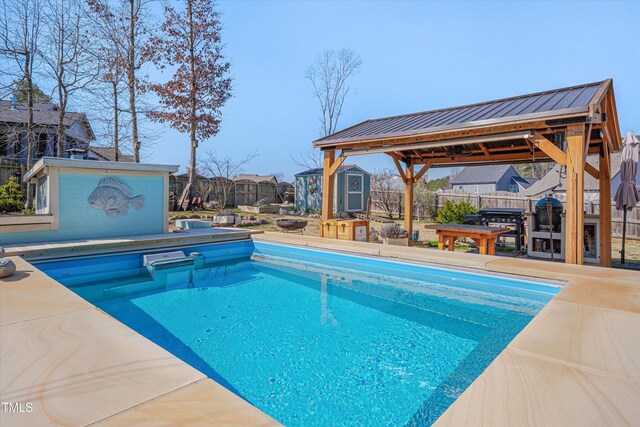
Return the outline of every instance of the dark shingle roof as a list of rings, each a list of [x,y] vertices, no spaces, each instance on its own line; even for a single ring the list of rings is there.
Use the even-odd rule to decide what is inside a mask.
[[[524,191],[524,196],[534,196],[543,195],[549,192],[557,191],[562,192],[566,191],[566,185],[565,181],[566,175],[561,165],[556,165],[552,170]],[[599,181],[594,178],[589,174],[584,172],[584,192],[599,192]],[[610,154],[611,164],[611,176],[614,177],[620,169],[621,156],[621,152],[614,152]],[[586,161],[599,170],[599,155],[588,155]]]
[[[463,168],[462,171],[452,178],[451,183],[459,185],[464,184],[474,184],[497,183],[502,177],[512,166],[507,164],[508,165],[480,166],[472,166]]]
[[[323,168],[314,168],[299,173],[294,175],[295,176],[301,176],[312,175],[323,174]],[[368,172],[354,164],[347,164],[345,165],[341,165],[336,171],[336,173],[340,173],[344,171],[352,168],[356,168],[367,174],[371,175]]]
[[[277,179],[275,175],[268,175],[262,176],[254,174],[241,174],[234,177],[232,181],[240,181],[245,180],[252,181],[258,183],[268,181],[266,182],[272,181],[277,183]]]
[[[113,147],[101,147],[91,146],[87,149],[97,155],[102,160],[111,161],[115,161],[115,153]],[[119,151],[118,162],[134,162],[134,155],[126,155]]]
[[[28,121],[28,108],[26,103],[18,102],[15,109],[13,109],[12,101],[0,100],[0,122],[5,123],[26,124]],[[43,126],[57,126],[59,117],[57,106],[51,103],[34,103],[33,114],[35,124]],[[84,113],[65,111],[64,126],[70,126],[77,121],[81,121],[87,130],[90,139],[95,139],[94,135],[87,117]]]
[[[521,121],[560,116],[584,112],[588,112],[589,105],[604,81],[587,84],[480,103],[469,105],[369,120],[319,139],[315,143],[320,146],[335,143],[369,139],[397,137],[433,132],[450,129],[466,128],[515,121]]]

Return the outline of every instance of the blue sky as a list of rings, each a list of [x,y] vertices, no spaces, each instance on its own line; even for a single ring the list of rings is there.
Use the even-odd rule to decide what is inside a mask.
[[[224,108],[221,130],[217,136],[201,143],[201,151],[211,148],[238,158],[255,149],[261,154],[246,167],[246,173],[283,173],[288,180],[301,169],[288,156],[306,147],[319,136],[319,107],[311,94],[309,82],[304,79],[304,71],[324,49],[351,48],[363,59],[361,71],[351,82],[356,91],[347,101],[338,128],[343,128],[367,119],[484,101],[566,86],[613,78],[622,133],[630,129],[640,133],[640,2],[403,2],[219,1],[218,6],[223,12],[225,52],[232,65],[234,95]],[[146,162],[187,165],[188,161],[188,136],[168,129],[154,146],[144,152]],[[372,155],[356,158],[359,165],[370,170],[394,167],[387,155]],[[448,174],[448,170],[429,171],[430,179]]]

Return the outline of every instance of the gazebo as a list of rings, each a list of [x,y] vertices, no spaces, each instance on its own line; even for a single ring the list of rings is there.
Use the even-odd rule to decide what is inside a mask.
[[[611,200],[610,174],[610,153],[621,149],[621,140],[612,79],[604,81],[463,106],[368,120],[314,141],[314,146],[324,151],[322,219],[331,219],[333,214],[334,175],[347,157],[377,153],[383,153],[391,157],[405,185],[405,227],[410,236],[412,231],[414,185],[430,168],[552,161],[566,168],[566,186],[565,263],[583,264],[584,192],[583,194],[584,172],[599,180],[600,200]],[[611,211],[607,204],[600,210],[600,240],[601,266],[611,266]],[[599,169],[586,161],[588,154],[599,154]]]

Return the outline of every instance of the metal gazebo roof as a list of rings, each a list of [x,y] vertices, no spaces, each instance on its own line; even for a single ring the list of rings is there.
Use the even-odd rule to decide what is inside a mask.
[[[386,138],[394,138],[474,128],[529,121],[577,118],[595,115],[595,110],[606,90],[611,84],[611,80],[604,81],[535,93],[463,106],[368,120],[314,141],[315,147],[338,146],[345,143]]]

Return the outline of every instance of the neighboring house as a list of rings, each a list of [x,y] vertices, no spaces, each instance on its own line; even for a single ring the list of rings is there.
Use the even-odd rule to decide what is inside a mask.
[[[544,197],[547,193],[566,194],[566,186],[565,179],[566,177],[565,168],[560,165],[556,165],[553,169],[523,192],[524,195],[530,197]],[[586,200],[595,200],[599,199],[599,181],[586,172],[584,174],[584,196]],[[611,154],[611,166],[612,184],[611,194],[614,195],[620,180],[619,175],[621,156],[621,152],[615,152]],[[587,162],[599,170],[599,155],[591,155],[587,157]]]
[[[500,191],[507,192],[517,193],[522,191],[529,187],[529,181],[521,176],[513,165],[494,165],[490,166],[472,166],[463,168],[461,172],[452,178],[451,183],[452,189],[455,190],[475,194],[482,194]]]
[[[355,165],[342,165],[337,170],[334,176],[335,181],[334,194],[334,209],[335,213],[346,212],[359,212],[366,211],[371,188],[371,174]],[[314,168],[295,175],[295,209],[307,212],[320,212],[322,205],[322,190],[323,168]]]
[[[26,103],[11,101],[0,100],[0,158],[24,165],[27,161],[27,133],[28,111]],[[38,159],[45,156],[55,156],[57,152],[57,143],[56,138],[59,112],[57,105],[50,103],[34,103],[34,110],[33,114],[35,139],[34,156],[34,162]],[[64,121],[65,131],[62,143],[65,157],[70,157],[74,154],[87,150],[90,142],[96,139],[86,115],[78,112],[66,112]]]

